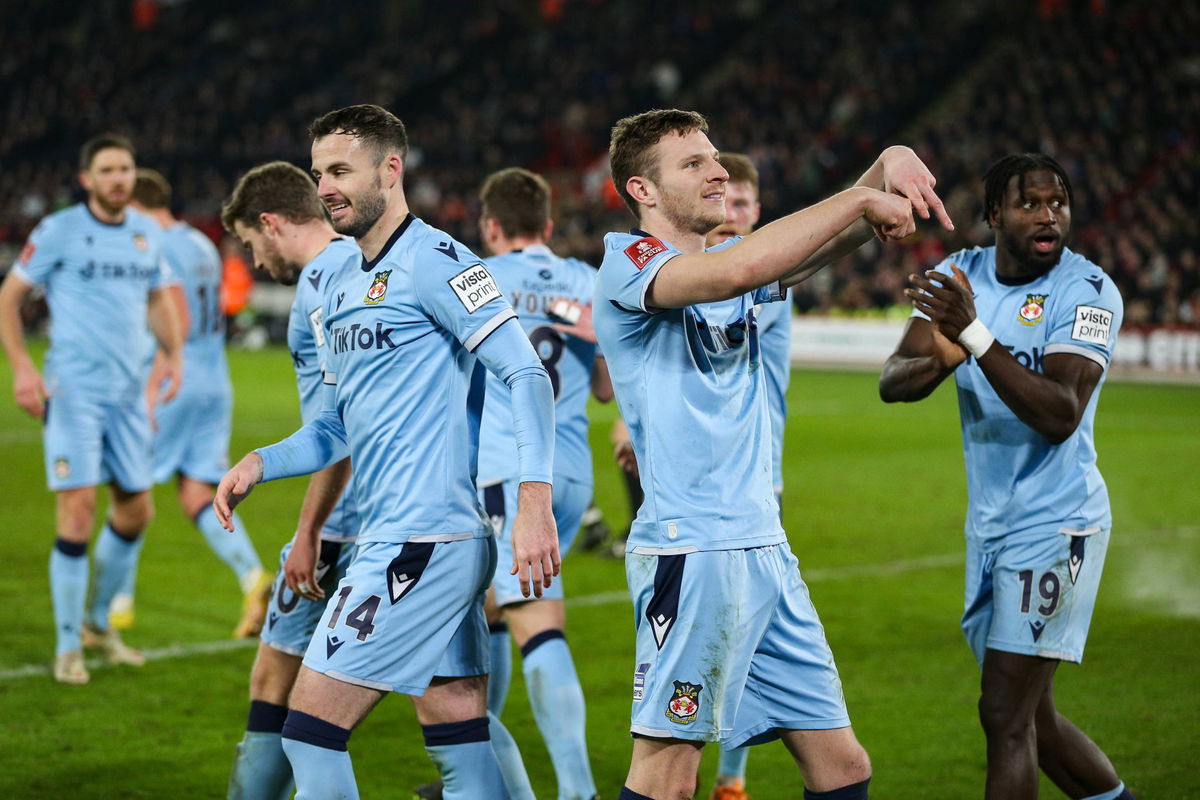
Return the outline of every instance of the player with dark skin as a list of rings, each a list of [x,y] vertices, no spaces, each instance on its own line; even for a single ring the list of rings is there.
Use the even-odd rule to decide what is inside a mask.
[[[1105,753],[1054,707],[1053,679],[1059,660],[988,649],[983,660],[979,715],[987,740],[987,799],[1037,797],[1039,767],[1068,797],[1083,798],[1109,791],[1120,781]],[[880,378],[880,394],[885,403],[925,399],[968,356],[958,337],[976,317],[971,284],[955,264],[952,279],[932,270],[910,277],[906,295],[929,320],[911,317],[895,353],[887,360]],[[1061,443],[1075,431],[1103,371],[1100,365],[1086,357],[1062,352],[1045,355],[1042,374],[1023,366],[1001,342],[996,341],[976,360],[997,394],[1020,420],[1053,444]],[[988,210],[987,221],[995,233],[996,274],[1001,278],[1033,278],[1057,266],[1071,225],[1069,194],[1058,175],[1047,168],[1010,177],[1001,204]]]

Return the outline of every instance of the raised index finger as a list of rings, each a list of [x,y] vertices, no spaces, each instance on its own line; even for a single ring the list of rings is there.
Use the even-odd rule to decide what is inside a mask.
[[[929,184],[921,187],[920,191],[924,194],[924,198],[927,202],[929,207],[940,223],[946,230],[953,231],[955,227],[945,208],[943,203],[934,190],[932,184]],[[923,217],[928,218],[928,213]]]

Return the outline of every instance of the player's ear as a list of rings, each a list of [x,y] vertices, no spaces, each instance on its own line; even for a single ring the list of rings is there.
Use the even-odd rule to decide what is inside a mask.
[[[551,237],[553,229],[553,219],[547,219],[543,233],[543,238],[545,241],[549,241]]]
[[[260,227],[264,234],[273,235],[278,235],[279,229],[277,217],[273,212],[260,212],[258,219]]]
[[[87,170],[81,170],[78,175],[79,181],[82,187],[87,191],[91,191],[92,188],[90,178]]]
[[[655,193],[653,184],[645,178],[641,176],[631,176],[626,183],[626,190],[631,197],[637,202],[649,206],[654,206],[656,201]]]
[[[383,167],[385,183],[386,188],[390,189],[398,183],[402,181],[404,169],[403,161],[399,155],[394,153],[386,156],[381,165]]]

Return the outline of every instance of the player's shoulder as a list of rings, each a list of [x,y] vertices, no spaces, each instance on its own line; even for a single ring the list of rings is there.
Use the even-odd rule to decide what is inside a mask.
[[[79,231],[84,224],[89,226],[95,221],[84,203],[76,203],[53,212],[45,216],[37,223],[31,235],[35,237]]]
[[[1103,269],[1089,259],[1065,247],[1059,262],[1052,271],[1054,283],[1100,298],[1121,300],[1115,284]]]
[[[605,245],[601,268],[610,267],[625,268],[628,264],[641,270],[652,260],[659,255],[674,249],[657,237],[636,229],[628,232],[611,232],[605,235],[604,240]]]
[[[461,271],[467,267],[481,264],[482,260],[468,247],[446,232],[410,215],[409,219],[403,224],[407,227],[396,244],[401,245],[402,253],[393,248],[393,252],[398,256],[405,255],[419,260],[424,268],[431,266],[440,273],[443,270]]]

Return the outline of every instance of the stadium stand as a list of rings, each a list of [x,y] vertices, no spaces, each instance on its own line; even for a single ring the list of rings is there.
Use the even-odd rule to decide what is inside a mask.
[[[709,115],[719,147],[751,153],[764,177],[766,214],[794,209],[846,184],[889,141],[910,141],[933,167],[960,229],[952,235],[926,228],[923,237],[900,248],[867,248],[795,293],[801,311],[877,313],[902,303],[903,276],[954,249],[987,240],[978,218],[979,175],[993,159],[1012,150],[1043,149],[1067,164],[1077,188],[1075,244],[1109,270],[1127,298],[1129,322],[1200,325],[1200,274],[1194,225],[1185,211],[1198,203],[1200,54],[1187,33],[1200,23],[1200,8],[1180,0],[1149,4],[1133,2],[941,2],[793,3],[753,0],[668,4],[650,17],[632,0],[466,2],[452,16],[427,3],[362,0],[353,14],[323,15],[316,0],[247,6],[228,1],[164,3],[152,14],[140,3],[50,1],[32,5],[0,30],[0,230],[0,263],[7,267],[36,219],[74,198],[74,148],[98,129],[118,129],[135,137],[141,162],[161,168],[176,186],[183,216],[219,240],[218,205],[239,173],[256,162],[281,157],[306,164],[305,123],[318,112],[349,102],[378,102],[398,110],[414,132],[408,191],[418,214],[467,241],[474,243],[478,180],[491,170],[516,163],[550,175],[556,191],[558,250],[595,260],[603,231],[627,226],[626,214],[608,185],[605,154],[609,125],[623,114],[665,104],[696,108]]]

